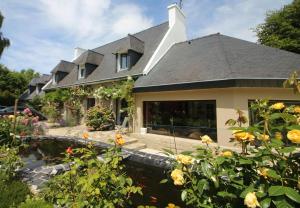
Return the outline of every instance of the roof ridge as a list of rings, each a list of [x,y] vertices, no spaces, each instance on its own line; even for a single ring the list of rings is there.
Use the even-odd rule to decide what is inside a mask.
[[[180,44],[190,42],[197,40],[206,38],[214,36],[224,35],[222,34],[218,32],[219,33],[215,33],[199,37],[190,39],[188,40],[183,41],[173,44],[175,45],[176,44]]]
[[[130,34],[134,36],[146,31],[147,30],[149,30],[160,26],[164,24],[168,23],[168,21],[164,22],[159,24],[148,28],[140,31],[133,34]],[[123,37],[113,41],[111,41],[95,48],[94,48],[90,50],[94,50],[102,47],[115,42],[119,41],[128,37],[128,33],[127,35]]]

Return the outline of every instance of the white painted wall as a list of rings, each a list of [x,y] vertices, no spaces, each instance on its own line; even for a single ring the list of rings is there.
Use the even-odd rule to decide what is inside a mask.
[[[181,10],[177,5],[178,4],[173,4],[169,6],[168,5],[169,23],[169,28],[165,35],[150,59],[143,71],[144,76],[150,72],[150,71],[167,52],[175,43],[182,42],[187,40],[185,21],[185,16]]]

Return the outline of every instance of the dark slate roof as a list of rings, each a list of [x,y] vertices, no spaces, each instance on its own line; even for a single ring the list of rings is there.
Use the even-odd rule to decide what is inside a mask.
[[[29,84],[29,85],[34,86],[36,86],[38,84],[45,84],[51,79],[51,75],[45,74],[42,75],[38,77],[34,78],[33,78]]]
[[[52,74],[57,72],[60,71],[58,72],[63,72],[70,73],[72,70],[76,65],[75,63],[63,60],[61,60],[51,72]]]
[[[227,36],[219,34],[214,34],[200,38],[175,44],[154,67],[147,75],[139,77],[135,84],[135,91],[147,91],[156,90],[171,89],[171,86],[181,85],[187,88],[190,86],[206,87],[210,85],[210,87],[217,87],[216,82],[226,84],[243,86],[247,83],[252,82],[248,85],[264,84],[264,80],[272,80],[273,84],[279,80],[283,80],[287,78],[292,71],[300,69],[300,55],[282,50],[269,47]],[[252,80],[258,80],[255,84]]]
[[[51,85],[47,86],[47,89],[55,88],[60,87],[65,87],[82,84],[89,84],[101,82],[108,80],[120,79],[128,76],[128,75],[132,76],[141,75],[144,68],[161,41],[168,29],[168,21],[159,25],[155,26],[134,34],[96,48],[91,50],[104,55],[103,59],[100,64],[87,78],[83,79],[77,80],[77,70],[73,70],[62,80],[55,86]],[[125,70],[117,73],[116,66],[116,60],[115,55],[118,51],[124,45],[131,48],[129,49],[137,50],[141,51],[143,48],[143,54],[140,59],[130,70]]]
[[[104,55],[91,50],[88,50],[83,53],[76,59],[73,62],[80,65],[81,64],[83,64],[87,63],[99,66],[101,63],[103,59]]]
[[[127,52],[128,50],[132,50],[142,54],[144,53],[144,41],[140,40],[140,39],[133,35],[128,34],[128,35],[120,46],[117,50],[116,52],[119,53]]]

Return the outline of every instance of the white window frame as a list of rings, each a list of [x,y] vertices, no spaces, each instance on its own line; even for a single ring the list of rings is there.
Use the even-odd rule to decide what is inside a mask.
[[[117,70],[118,72],[128,70],[128,54],[126,53],[119,53],[121,54],[117,54]],[[122,56],[123,56],[126,55],[126,59],[127,65],[126,63],[127,67],[125,68],[121,68],[122,64],[121,65],[122,60]]]
[[[85,78],[86,72],[86,68],[84,66],[83,64],[83,66],[79,66],[78,69],[78,80],[81,79]],[[83,76],[81,72],[83,71]]]

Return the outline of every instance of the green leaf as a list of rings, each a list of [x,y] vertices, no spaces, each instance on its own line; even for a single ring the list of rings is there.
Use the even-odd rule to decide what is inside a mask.
[[[277,200],[273,200],[273,202],[277,208],[294,208],[294,206],[290,205],[285,199],[281,198]]]
[[[283,149],[279,150],[279,152],[284,153],[290,153],[296,150],[296,147],[292,146],[290,147],[284,147]]]
[[[167,149],[163,148],[163,150],[168,156],[168,154],[173,155],[174,155],[174,152],[169,149]]]
[[[164,179],[160,181],[160,184],[163,184],[168,182],[168,179]]]
[[[197,185],[197,188],[199,192],[199,195],[202,195],[203,191],[203,190],[207,189],[207,184],[208,184],[207,180],[203,179],[199,181]]]
[[[234,194],[224,191],[221,191],[216,194],[219,196],[225,198],[236,198],[238,197]]]
[[[283,186],[271,186],[268,190],[269,195],[272,196],[280,196],[285,194],[285,191]]]
[[[241,165],[252,164],[252,161],[247,159],[239,159],[239,162]]]
[[[240,195],[241,198],[246,198],[244,197],[248,194],[247,193],[255,191],[254,190],[254,185],[252,184],[244,190]]]
[[[291,130],[295,129],[300,130],[300,125],[292,125],[287,127],[286,128],[290,130]]]
[[[183,190],[181,194],[181,200],[184,201],[185,201],[185,200],[187,196],[187,191],[185,190]]]
[[[284,188],[285,192],[285,195],[292,200],[298,203],[300,203],[300,195],[297,191],[292,188],[288,187],[286,187]]]
[[[268,208],[269,207],[271,202],[271,198],[266,198],[260,202],[260,204],[261,208]]]
[[[282,177],[276,173],[277,172],[271,169],[270,168],[267,172],[267,176],[268,176],[274,179],[279,179]]]

